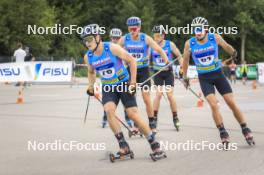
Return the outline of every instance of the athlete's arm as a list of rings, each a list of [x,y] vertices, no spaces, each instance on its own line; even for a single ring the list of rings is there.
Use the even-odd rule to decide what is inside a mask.
[[[86,65],[87,64],[88,66],[87,67],[88,71],[87,69],[88,83],[88,89],[93,88],[94,84],[96,80],[96,74],[93,68],[90,64],[88,64],[87,59],[88,61],[87,56],[86,54],[84,57],[84,61]]]
[[[137,66],[137,64],[135,58],[130,55],[127,51],[120,46],[116,44],[111,43],[110,48],[111,52],[115,55],[129,64],[131,78],[131,82],[129,83],[133,84],[136,84]]]
[[[173,42],[170,42],[170,46],[174,55],[176,56],[176,60],[177,58],[180,64],[181,66],[182,64],[183,59],[182,61],[182,56],[180,52],[180,51]]]
[[[161,55],[161,57],[165,63],[169,63],[169,62],[168,58],[166,54],[163,50],[150,36],[146,35],[146,41],[147,45],[148,45]]]
[[[235,57],[237,53],[235,49],[222,38],[219,34],[215,34],[215,37],[217,44],[221,46],[226,52],[232,56],[234,56],[235,53]]]
[[[234,58],[231,58],[233,57],[229,58],[223,61],[222,64],[225,65],[226,64]]]
[[[183,56],[182,68],[183,72],[183,77],[187,77],[187,70],[189,65],[190,55],[190,48],[189,41],[188,39],[185,43],[184,51]]]

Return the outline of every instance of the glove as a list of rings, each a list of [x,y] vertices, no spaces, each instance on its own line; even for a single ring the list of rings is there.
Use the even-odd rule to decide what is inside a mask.
[[[183,77],[183,82],[186,89],[188,89],[190,86],[189,78],[187,77]]]
[[[237,51],[235,50],[232,55],[231,57],[235,62],[239,60],[238,59]]]
[[[129,83],[128,90],[130,95],[134,96],[136,93],[136,83],[131,83],[130,85]]]
[[[87,92],[86,90],[87,95],[92,96],[94,96],[94,91],[93,87],[88,87]]]

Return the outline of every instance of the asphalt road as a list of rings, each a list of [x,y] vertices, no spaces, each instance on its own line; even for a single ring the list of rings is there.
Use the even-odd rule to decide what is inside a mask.
[[[157,175],[170,174],[189,175],[193,174],[214,175],[260,175],[264,174],[264,87],[259,86],[254,91],[249,82],[245,87],[239,82],[233,86],[236,101],[247,118],[248,125],[252,130],[257,144],[253,147],[248,146],[242,135],[240,127],[220,96],[218,97],[226,128],[228,129],[234,149],[227,151],[213,149],[220,141],[219,134],[214,124],[209,107],[206,102],[202,108],[196,108],[197,99],[178,82],[175,87],[175,92],[181,124],[180,132],[176,132],[173,126],[169,105],[167,101],[162,98],[159,114],[158,133],[157,138],[162,144],[162,148],[166,151],[168,158],[155,162],[150,159],[149,155],[151,151],[146,139],[138,137],[128,138],[126,129],[122,128],[131,147],[134,152],[136,159],[120,161],[110,163],[107,153],[117,151],[118,145],[109,127],[102,129],[101,122],[103,113],[101,105],[93,98],[91,100],[86,123],[84,126],[83,121],[87,100],[85,93],[86,86],[52,85],[34,85],[24,90],[24,104],[16,105],[18,88],[11,85],[0,84],[0,175],[61,174],[65,175],[72,174],[88,175],[113,174],[136,175],[146,174]],[[144,103],[138,92],[137,97],[141,117],[147,121]],[[210,148],[205,146],[204,150],[194,150],[189,143],[196,144],[202,143],[213,146]],[[58,148],[60,144],[66,146],[73,143],[73,150]],[[123,120],[122,105],[119,105],[117,113]],[[200,91],[198,83],[194,83],[192,87],[196,92]],[[35,143],[36,151],[32,150]],[[84,144],[86,149],[81,149]],[[78,151],[76,144],[80,146]]]

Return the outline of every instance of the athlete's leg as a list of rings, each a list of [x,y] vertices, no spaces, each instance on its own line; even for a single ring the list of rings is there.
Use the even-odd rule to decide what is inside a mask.
[[[126,111],[130,119],[135,123],[136,123],[136,124],[141,131],[146,137],[150,134],[152,133],[149,127],[143,120],[143,119],[140,118],[139,113],[137,107],[130,107],[126,109]]]
[[[141,91],[143,99],[143,100],[145,104],[146,108],[146,111],[149,118],[153,118],[154,114],[153,113],[153,108],[151,102],[151,100],[150,91],[142,89],[142,93]]]
[[[115,136],[119,144],[120,149],[119,153],[124,154],[129,153],[130,151],[128,143],[127,143],[121,130],[121,128],[119,122],[116,118],[116,114],[115,113],[117,105],[120,99],[120,96],[118,92],[116,92],[113,90],[109,92],[105,92],[103,89],[102,94],[102,104],[103,102],[105,112],[106,112],[109,125]]]
[[[245,123],[245,118],[242,113],[241,111],[236,104],[233,96],[233,93],[226,93],[228,94],[224,94],[223,97],[226,103],[232,111],[237,121],[241,124],[241,123]]]
[[[232,111],[234,115],[241,127],[243,135],[244,135],[248,143],[249,144],[251,145],[252,143],[255,144],[253,140],[253,136],[251,131],[247,126],[247,122],[246,124],[245,118],[243,114],[236,104],[233,95],[233,93],[228,93],[224,95],[223,96],[223,97],[225,101],[229,107]]]
[[[123,104],[130,119],[133,120],[134,123],[136,123],[140,130],[145,136],[150,144],[151,148],[154,152],[161,152],[159,143],[155,140],[155,134],[153,134],[149,126],[144,122],[142,118],[140,118],[139,114],[135,97],[126,92],[123,92],[121,95],[121,100]]]
[[[154,81],[156,93],[153,103],[154,115],[154,117],[157,124],[158,115],[158,112],[160,104],[160,101],[162,97],[163,93],[162,89],[164,84],[164,79],[162,75],[162,72],[158,74],[154,77]],[[157,71],[153,72],[156,73],[156,72]]]
[[[166,92],[168,100],[170,105],[171,111],[173,113],[177,113],[177,106],[176,101],[173,94],[173,89],[175,88],[172,87],[168,87],[170,88],[167,88]]]
[[[164,92],[162,92],[160,87],[157,87],[156,90],[156,95],[153,102],[154,115],[155,117],[155,112],[157,116],[157,114],[159,109],[160,103],[161,97],[162,99],[162,93]]]
[[[169,100],[171,110],[172,114],[173,123],[175,128],[176,128],[177,132],[179,130],[180,124],[178,116],[177,109],[176,101],[173,94],[173,86],[167,86],[166,88],[168,100]]]
[[[243,123],[245,123],[245,119],[243,115],[240,110],[236,104],[233,96],[232,89],[230,85],[226,79],[225,77],[220,74],[216,80],[215,81],[215,86],[218,91],[223,97],[225,101],[229,107],[232,111],[235,117],[240,124]]]
[[[124,112],[126,122],[131,129],[132,127],[132,122],[128,116],[127,112],[126,111],[125,109]]]
[[[206,100],[207,100],[210,106],[212,113],[212,115],[216,125],[217,126],[221,125],[223,123],[223,119],[221,114],[219,110],[219,107],[217,103],[218,102],[215,96],[215,94],[210,94],[206,96]]]
[[[115,116],[116,114],[115,115],[116,108],[116,104],[113,102],[108,102],[104,105],[104,109],[107,115],[108,122],[110,127],[114,134],[116,134],[120,132],[121,132],[120,124],[119,123]]]
[[[151,88],[151,81],[149,80],[141,86],[141,92],[143,99],[144,102],[146,107],[146,111],[148,116],[149,121],[149,125],[153,132],[156,132],[156,122],[154,116],[153,106],[151,100],[150,92]],[[137,79],[138,84],[139,83],[142,83],[148,79],[150,75],[149,76],[149,71],[148,67],[138,70]]]

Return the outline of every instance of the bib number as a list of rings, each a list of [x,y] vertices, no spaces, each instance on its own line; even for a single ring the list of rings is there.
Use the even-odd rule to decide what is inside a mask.
[[[208,55],[210,56],[202,57],[198,59],[200,64],[204,66],[207,66],[211,64],[211,62],[212,64],[214,60],[214,56],[212,55]]]
[[[165,63],[163,59],[161,58],[156,58],[156,61],[157,65],[161,66],[165,66]]]
[[[135,58],[136,58],[137,61],[141,60],[143,57],[143,53],[132,53],[131,55]]]
[[[108,68],[110,69],[106,69],[99,71],[99,74],[102,76],[100,77],[106,78],[110,78],[114,76],[115,74],[115,69],[113,68]]]

